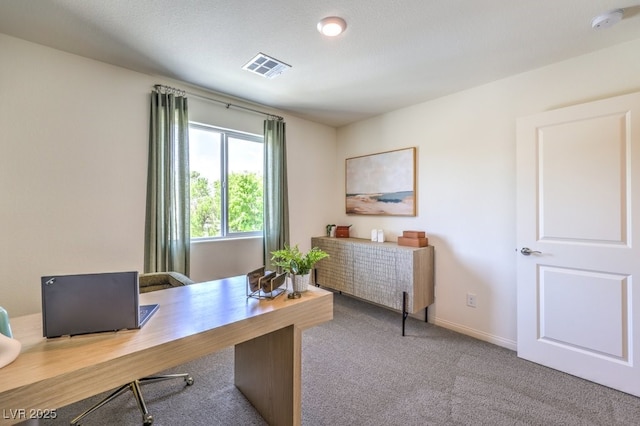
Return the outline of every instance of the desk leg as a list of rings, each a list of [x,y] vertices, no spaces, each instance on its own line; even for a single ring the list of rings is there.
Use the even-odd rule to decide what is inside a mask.
[[[235,385],[245,396],[270,425],[300,425],[301,421],[301,330],[292,325],[276,331],[253,339],[235,346],[235,362],[234,371]]]

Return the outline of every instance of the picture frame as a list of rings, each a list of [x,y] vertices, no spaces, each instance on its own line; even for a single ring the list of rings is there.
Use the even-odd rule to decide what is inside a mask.
[[[345,159],[345,181],[346,195],[345,200],[346,214],[353,215],[416,216],[416,147],[395,150],[349,158]]]

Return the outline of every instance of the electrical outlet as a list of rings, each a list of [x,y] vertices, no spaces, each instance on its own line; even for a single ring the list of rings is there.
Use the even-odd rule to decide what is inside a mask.
[[[467,293],[467,306],[475,308],[477,306],[476,301],[477,303],[476,294],[471,293]]]

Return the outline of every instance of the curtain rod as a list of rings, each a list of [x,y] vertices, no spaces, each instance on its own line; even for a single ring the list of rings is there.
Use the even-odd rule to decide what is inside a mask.
[[[224,105],[227,110],[232,107],[238,109],[244,110],[250,112],[263,115],[282,121],[284,118],[281,116],[254,109],[235,104],[204,96],[189,92],[186,92],[188,95],[204,100]]]
[[[254,113],[264,115],[281,121],[285,119],[281,116],[246,107],[239,105],[234,104],[216,99],[174,88],[167,86],[157,84],[153,87],[159,91],[163,91],[175,94],[181,96],[187,95],[211,102],[216,103],[223,105],[227,109],[232,107]]]

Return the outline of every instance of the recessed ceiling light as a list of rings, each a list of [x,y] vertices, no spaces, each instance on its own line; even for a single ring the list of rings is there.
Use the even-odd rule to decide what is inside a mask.
[[[592,28],[596,30],[604,29],[609,28],[621,21],[623,18],[624,13],[623,9],[616,9],[595,17],[592,20]]]
[[[331,17],[327,17],[323,19],[318,23],[317,28],[320,33],[326,36],[332,37],[336,36],[340,34],[345,30],[347,25],[344,19],[337,17],[333,16]]]

